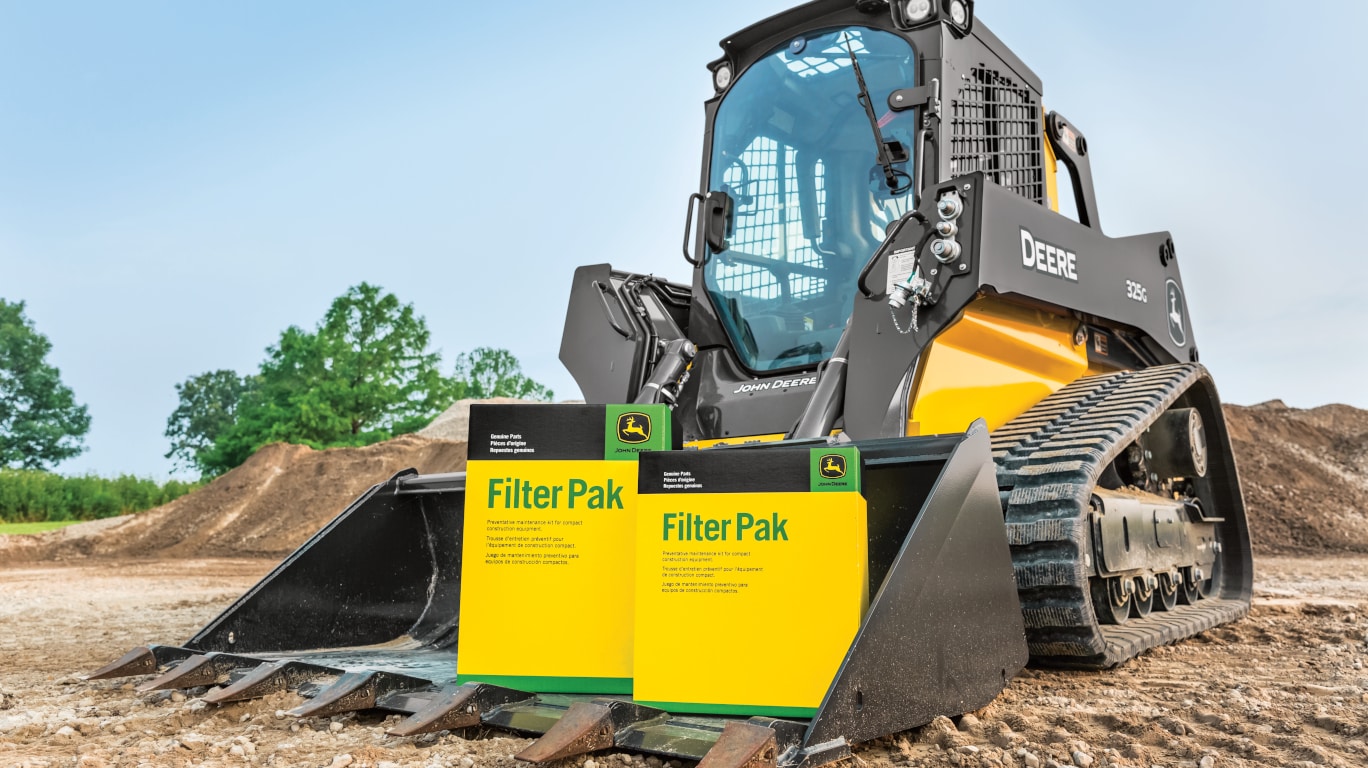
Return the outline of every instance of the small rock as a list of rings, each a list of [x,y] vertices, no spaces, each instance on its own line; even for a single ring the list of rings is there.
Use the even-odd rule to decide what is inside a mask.
[[[461,765],[465,768],[471,768],[474,766],[475,762],[471,757],[467,756],[461,759]]]
[[[943,716],[937,716],[926,727],[936,732],[953,733],[959,730],[950,718]]]
[[[1009,749],[1019,740],[1014,738],[1015,734],[1007,724],[999,721],[990,731],[989,738],[994,745],[1002,749]],[[1020,741],[1025,742],[1023,737]]]
[[[330,732],[335,733],[341,732],[344,728],[344,725],[339,721],[332,721],[328,727]]]
[[[1039,757],[1034,754],[1034,753],[1028,752],[1023,756],[1023,764],[1028,768],[1039,768],[1040,764]]]
[[[1214,768],[1215,762],[1214,756],[1206,755],[1199,760],[1199,768]]]
[[[112,730],[116,734],[121,734],[125,733],[127,729],[124,725],[120,723],[115,725]]]
[[[292,733],[296,733],[300,731],[300,725],[297,723],[293,723],[289,725],[289,729]]]
[[[276,719],[284,719],[286,716],[286,711],[282,709],[277,709],[274,714]]]
[[[239,723],[245,723],[251,719],[251,713],[244,713],[238,720]]]
[[[173,691],[170,697],[171,701],[177,703],[184,702],[186,698],[185,694],[180,691]]]
[[[245,757],[246,753],[244,747],[240,744],[235,744],[230,748],[229,753],[234,756],[240,758]]]
[[[587,759],[583,764],[583,768],[598,768],[598,763],[591,759]]]
[[[401,768],[401,765],[399,763],[391,761],[380,761],[376,764],[376,768]]]
[[[972,745],[966,745],[958,748],[959,753],[974,755],[978,754],[980,750],[979,747]]]
[[[349,754],[342,754],[334,757],[328,768],[346,768],[351,765],[354,761],[353,757]]]
[[[64,725],[55,732],[54,736],[55,740],[67,742],[77,740],[78,736],[77,730],[68,725]]]
[[[1080,751],[1074,751],[1072,754],[1073,763],[1080,768],[1090,768],[1094,762],[1094,758],[1086,752]]]
[[[959,725],[960,730],[969,731],[977,728],[980,724],[980,720],[973,714],[965,714],[960,718]]]

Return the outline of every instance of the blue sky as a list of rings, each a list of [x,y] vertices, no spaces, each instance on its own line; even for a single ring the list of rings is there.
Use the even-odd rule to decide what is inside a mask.
[[[166,476],[164,421],[175,405],[174,384],[207,369],[253,370],[285,326],[316,324],[332,298],[363,279],[383,285],[424,314],[445,359],[477,346],[506,346],[562,398],[579,394],[556,358],[570,275],[576,265],[602,262],[687,280],[679,245],[686,196],[698,185],[703,101],[712,93],[705,68],[724,36],[789,4],[785,2],[606,3],[30,2],[0,0],[0,298],[27,301],[29,316],[55,345],[51,358],[94,418],[86,452],[60,469]],[[1361,44],[1368,6],[1345,1],[1317,4],[1316,19],[1285,3],[1217,2],[1158,4],[979,0],[976,13],[1042,77],[1047,107],[1063,112],[1088,135],[1103,225],[1111,236],[1169,229],[1178,245],[1198,343],[1228,402],[1249,403],[1277,397],[1299,407],[1342,401],[1366,408],[1364,252],[1354,228],[1365,218]]]

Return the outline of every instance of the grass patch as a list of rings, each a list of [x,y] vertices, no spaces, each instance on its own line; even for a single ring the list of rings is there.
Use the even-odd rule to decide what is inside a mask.
[[[15,534],[35,534],[68,526],[80,521],[55,521],[12,523],[0,523],[0,535]]]
[[[172,480],[162,483],[149,479],[127,475],[111,478],[88,475],[68,477],[44,471],[0,468],[0,523],[58,522],[99,519],[140,512],[169,502],[197,488],[199,484]]]

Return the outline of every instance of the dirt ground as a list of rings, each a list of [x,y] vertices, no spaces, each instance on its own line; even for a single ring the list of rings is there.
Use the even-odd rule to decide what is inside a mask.
[[[283,713],[301,701],[295,693],[220,707],[177,693],[140,694],[126,681],[84,682],[79,675],[148,642],[176,643],[189,636],[368,487],[409,466],[426,473],[463,470],[466,452],[455,411],[437,439],[412,435],[373,446],[316,451],[301,446],[271,445],[206,487],[163,507],[134,516],[91,522],[36,536],[0,536],[0,766],[320,766],[364,768],[514,766],[513,756],[527,741],[491,731],[397,739],[385,735],[386,719],[375,713],[299,721]],[[1368,766],[1368,544],[1368,412],[1337,404],[1301,411],[1275,402],[1225,408],[1241,474],[1258,565],[1253,616],[1178,645],[1157,649],[1108,673],[1026,670],[990,707],[955,724],[948,720],[859,747],[851,768],[919,766],[1108,768],[1118,766]],[[652,758],[609,754],[577,759],[560,768],[683,768]]]
[[[1152,651],[1110,673],[1027,670],[988,708],[955,724],[947,720],[858,748],[853,766],[1142,766],[1362,766],[1368,761],[1368,556],[1260,558],[1253,616],[1184,643]],[[297,720],[282,713],[301,701],[294,693],[219,707],[176,693],[138,693],[126,681],[85,682],[78,676],[144,642],[177,642],[187,637],[270,568],[272,559],[178,559],[19,564],[0,569],[0,766],[323,766],[363,768],[508,766],[526,740],[488,731],[401,739],[384,735],[385,717],[373,714]],[[658,759],[609,753],[568,761],[565,768],[612,768],[615,764],[664,768]]]

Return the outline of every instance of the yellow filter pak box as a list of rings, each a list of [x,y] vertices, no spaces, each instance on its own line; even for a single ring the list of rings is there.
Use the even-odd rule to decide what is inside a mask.
[[[476,405],[471,408],[463,541],[457,671],[459,683],[479,681],[535,692],[627,694],[632,692],[633,592],[638,454],[673,448],[669,409],[662,405]]]
[[[868,603],[869,574],[866,503],[860,492],[860,459],[857,447],[820,447],[705,450],[642,455],[638,496],[634,699],[640,703],[680,712],[807,717],[814,715],[859,628]]]

